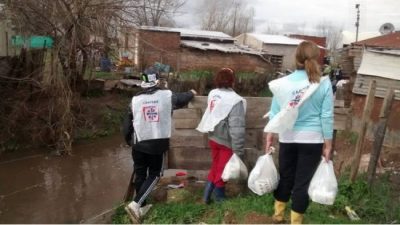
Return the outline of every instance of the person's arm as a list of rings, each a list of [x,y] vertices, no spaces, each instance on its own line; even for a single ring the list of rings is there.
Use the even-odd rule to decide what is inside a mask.
[[[329,80],[327,80],[328,84],[327,86],[326,84],[325,96],[322,105],[321,116],[321,120],[322,130],[324,141],[324,147],[323,152],[322,154],[327,162],[330,158],[331,153],[332,149],[333,127],[334,121],[334,106],[333,97],[332,86]]]
[[[232,147],[233,152],[242,158],[244,155],[245,133],[246,124],[245,123],[245,111],[243,102],[240,102],[234,106],[228,116],[228,126]]]
[[[123,125],[122,130],[126,143],[130,146],[132,145],[132,138],[134,130],[133,123],[133,114],[131,108],[129,107],[128,113],[125,117],[123,121]]]
[[[187,105],[193,98],[197,93],[195,90],[191,90],[187,92],[177,93],[173,93],[172,98],[172,105],[174,110],[177,109],[181,108]]]
[[[269,120],[271,120],[280,110],[280,106],[277,101],[276,97],[273,97],[272,100],[271,107],[269,113]],[[271,148],[274,142],[274,134],[272,133],[267,133],[266,136],[265,145],[266,143],[265,150],[265,151],[267,154],[271,152],[270,146]]]

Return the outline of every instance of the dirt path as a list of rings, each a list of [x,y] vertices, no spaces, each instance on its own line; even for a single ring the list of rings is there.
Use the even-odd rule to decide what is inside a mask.
[[[118,205],[123,198],[131,172],[132,163],[130,149],[123,147],[122,137],[118,136],[105,138],[89,144],[84,144],[74,147],[74,156],[66,157],[51,156],[44,154],[22,155],[18,153],[3,155],[0,159],[0,223],[52,223],[109,222],[104,220],[103,214]]]

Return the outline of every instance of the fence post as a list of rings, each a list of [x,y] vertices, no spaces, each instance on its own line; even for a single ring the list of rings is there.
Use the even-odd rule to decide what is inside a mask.
[[[376,81],[372,80],[370,83],[364,108],[362,118],[359,134],[356,146],[355,152],[353,158],[351,170],[350,179],[351,182],[354,182],[358,172],[364,140],[366,134],[368,122],[370,118],[371,113],[375,97],[376,85]]]
[[[371,154],[370,161],[368,167],[368,183],[371,187],[376,171],[377,163],[380,155],[384,139],[389,116],[390,114],[390,110],[393,103],[394,97],[394,91],[391,87],[388,91],[383,103],[379,117],[379,121],[378,124],[377,129],[374,136],[375,138],[373,145],[373,148]]]

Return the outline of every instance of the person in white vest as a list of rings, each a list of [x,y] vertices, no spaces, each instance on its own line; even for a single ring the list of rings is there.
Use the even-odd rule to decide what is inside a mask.
[[[146,199],[159,180],[163,173],[163,168],[164,154],[169,148],[169,140],[171,136],[172,110],[181,108],[188,104],[191,99],[196,95],[196,91],[192,90],[184,93],[173,93],[169,90],[159,87],[158,74],[154,73],[152,74],[143,74],[141,87],[144,89],[133,97],[130,106],[130,112],[124,123],[124,136],[128,144],[132,146],[132,153],[134,164],[134,185],[136,193],[131,203],[129,203],[125,209],[133,222],[139,222],[152,205],[146,205]]]
[[[212,159],[212,164],[208,176],[208,181],[205,188],[203,200],[206,204],[210,204],[212,192],[215,192],[215,200],[218,202],[225,200],[225,183],[221,178],[224,168],[233,153],[237,154],[239,157],[243,157],[244,153],[245,131],[245,119],[246,103],[245,99],[240,96],[232,89],[235,82],[235,75],[233,70],[228,68],[223,68],[215,75],[215,84],[216,88],[211,91],[208,96],[207,108],[197,129],[199,131],[203,133],[208,133],[209,145],[211,149]]]
[[[266,153],[269,153],[274,141],[274,137],[273,133],[278,133],[279,139],[279,172],[280,178],[278,186],[274,192],[275,202],[274,206],[275,210],[273,217],[274,223],[280,223],[284,222],[284,215],[286,204],[291,197],[292,202],[291,209],[291,223],[294,224],[302,223],[304,214],[309,204],[308,188],[311,180],[321,160],[321,154],[325,160],[329,160],[332,148],[333,126],[333,96],[332,87],[329,76],[321,77],[321,73],[319,67],[318,62],[320,50],[317,45],[312,42],[304,41],[297,48],[295,57],[296,65],[296,71],[285,77],[270,82],[269,87],[273,95],[272,103],[269,114],[269,121],[264,130],[267,133],[266,138]]]

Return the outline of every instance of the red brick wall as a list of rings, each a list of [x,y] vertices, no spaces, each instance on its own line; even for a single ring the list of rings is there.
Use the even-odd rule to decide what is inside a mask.
[[[231,68],[236,71],[247,72],[254,72],[257,67],[266,69],[267,70],[272,70],[272,66],[267,62],[261,59],[259,56],[246,54],[234,53],[225,53],[217,51],[205,51],[193,49],[183,48],[181,55],[180,67],[180,71],[203,70],[210,70],[215,71],[223,67],[227,67]]]
[[[140,71],[157,62],[170,65],[174,71],[209,70],[215,71],[223,67],[229,67],[237,71],[248,72],[254,72],[256,68],[263,68],[267,70],[271,70],[271,65],[267,62],[263,60],[258,56],[254,55],[235,53],[225,53],[217,51],[205,51],[180,47],[180,37],[179,33],[141,30],[139,37],[139,59]]]
[[[143,69],[154,64],[155,62],[159,62],[170,65],[172,68],[176,68],[178,65],[178,57],[180,49],[180,34],[175,32],[150,31],[144,30],[140,30],[139,37],[139,61],[140,69]]]

